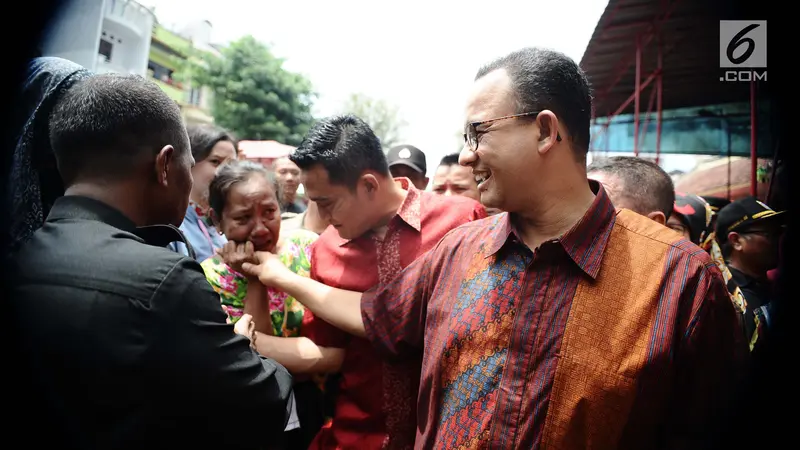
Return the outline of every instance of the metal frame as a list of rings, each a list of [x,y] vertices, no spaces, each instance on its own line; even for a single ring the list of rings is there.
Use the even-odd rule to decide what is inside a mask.
[[[662,127],[663,74],[663,57],[674,48],[680,39],[676,40],[666,49],[661,46],[663,42],[661,32],[663,26],[670,17],[682,0],[660,0],[659,13],[654,21],[638,21],[630,23],[611,25],[616,14],[625,1],[618,1],[603,23],[598,25],[596,40],[604,40],[608,31],[626,28],[640,27],[644,24],[649,24],[648,28],[635,36],[636,47],[633,55],[620,61],[614,72],[613,81],[602,89],[596,96],[598,102],[607,96],[628,72],[633,63],[635,72],[635,85],[632,93],[615,111],[602,116],[605,120],[604,125],[592,139],[592,152],[596,151],[597,137],[605,133],[605,153],[609,151],[608,129],[613,118],[621,113],[633,102],[634,106],[634,155],[638,157],[640,152],[640,143],[644,138],[640,137],[641,103],[641,95],[655,80],[655,86],[651,91],[644,122],[644,131],[646,135],[654,101],[656,109],[656,143],[655,162],[658,163],[660,159]],[[751,183],[750,192],[752,196],[757,196],[757,86],[755,81],[750,81],[751,161]],[[652,40],[656,40],[657,50],[657,69],[643,77],[642,70],[643,51]],[[597,111],[593,111],[593,123],[598,126]],[[591,52],[584,55],[584,59],[591,55]]]

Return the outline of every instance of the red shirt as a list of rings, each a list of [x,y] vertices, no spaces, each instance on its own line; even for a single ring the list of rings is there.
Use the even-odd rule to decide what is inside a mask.
[[[418,404],[417,449],[496,448],[667,448],[703,448],[698,443],[712,432],[716,413],[723,411],[747,350],[720,271],[706,252],[662,225],[626,210],[616,212],[601,186],[592,182],[597,197],[582,219],[558,239],[545,242],[533,252],[521,242],[507,212],[457,228],[389,283],[363,294],[362,312],[368,338],[385,357],[414,359],[424,352]]]
[[[409,449],[413,447],[416,429],[415,408],[421,366],[419,358],[412,358],[399,363],[382,360],[367,340],[354,337],[335,328],[323,321],[311,319],[303,323],[303,333],[320,346],[346,349],[333,421],[321,430],[310,448],[321,449]],[[312,246],[311,278],[333,287],[362,292],[374,286],[387,283],[405,267],[436,244],[450,230],[473,220],[486,217],[486,211],[480,203],[465,197],[447,197],[417,190],[408,179],[398,178],[408,193],[396,216],[389,222],[387,233],[382,241],[370,234],[351,240],[342,239],[333,227],[329,227]]]

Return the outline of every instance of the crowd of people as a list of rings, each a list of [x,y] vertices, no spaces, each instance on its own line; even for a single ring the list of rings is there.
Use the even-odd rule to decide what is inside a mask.
[[[591,88],[581,68],[564,54],[540,48],[523,48],[488,63],[477,72],[465,109],[464,148],[442,159],[429,180],[425,153],[411,144],[385,150],[369,125],[356,115],[341,115],[318,120],[293,153],[268,166],[238,158],[235,135],[214,125],[185,125],[177,105],[152,82],[133,76],[91,73],[65,60],[43,57],[32,62],[23,92],[31,107],[15,155],[24,188],[14,192],[9,290],[40,422],[68,448],[456,449],[461,448],[711,448],[753,402],[748,393],[760,379],[759,358],[770,346],[770,327],[779,314],[773,279],[786,215],[751,196],[728,203],[676,191],[670,176],[656,164],[637,157],[611,157],[587,163],[592,111]]]

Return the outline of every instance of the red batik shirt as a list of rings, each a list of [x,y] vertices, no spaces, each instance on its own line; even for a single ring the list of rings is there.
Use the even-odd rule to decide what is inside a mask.
[[[726,400],[747,350],[720,272],[707,253],[673,231],[628,210],[616,211],[601,186],[594,182],[595,200],[581,220],[559,239],[545,242],[533,252],[520,241],[507,212],[454,229],[430,252],[417,259],[388,284],[363,294],[362,313],[368,338],[385,358],[415,358],[424,353],[417,412],[419,419],[416,449],[496,449],[661,448],[701,448]]]
[[[416,424],[415,409],[420,371],[420,358],[411,358],[398,363],[381,359],[368,341],[346,334],[323,321],[311,318],[303,324],[303,333],[318,345],[346,349],[333,421],[321,430],[311,447],[315,449],[413,449]],[[329,227],[312,246],[311,278],[333,287],[362,292],[374,286],[387,283],[406,266],[435,245],[450,230],[473,220],[486,217],[485,209],[478,202],[464,197],[447,197],[417,190],[407,178],[396,179],[408,193],[396,216],[390,221],[383,241],[370,234],[351,240],[342,239],[333,227]]]

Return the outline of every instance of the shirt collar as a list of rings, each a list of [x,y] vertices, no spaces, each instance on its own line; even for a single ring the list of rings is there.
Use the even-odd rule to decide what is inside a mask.
[[[589,180],[590,187],[595,194],[595,199],[580,220],[568,231],[556,241],[582,271],[591,277],[596,278],[599,272],[602,259],[612,229],[615,222],[616,211],[601,184],[593,180]],[[487,257],[495,254],[509,241],[519,243],[523,242],[514,229],[509,213],[498,214],[490,227],[494,228],[488,250]]]
[[[394,181],[398,182],[403,190],[407,191],[406,196],[397,213],[390,223],[398,218],[419,233],[421,230],[421,200],[422,194],[411,182],[408,178],[401,178],[394,178]],[[349,243],[353,239],[348,239],[340,238],[340,246]]]
[[[67,219],[77,219],[90,220],[102,222],[124,231],[133,232],[136,228],[136,224],[119,210],[105,203],[88,197],[73,195],[68,195],[58,198],[55,202],[48,216],[47,221],[55,221]]]

